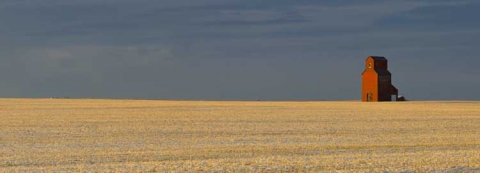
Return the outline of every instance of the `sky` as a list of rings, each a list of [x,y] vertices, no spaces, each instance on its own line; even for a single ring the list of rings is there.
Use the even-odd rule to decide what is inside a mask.
[[[371,55],[384,56],[388,59],[393,84],[399,89],[400,94],[411,100],[480,100],[480,21],[480,0],[397,0],[393,1],[369,0],[266,0],[255,1],[235,0],[190,0],[168,1],[142,0],[1,0],[0,5],[0,97],[31,97],[112,98],[202,100],[361,100],[361,76],[366,58]]]

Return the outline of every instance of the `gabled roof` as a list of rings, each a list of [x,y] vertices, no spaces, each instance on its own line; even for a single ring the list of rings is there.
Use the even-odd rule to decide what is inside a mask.
[[[384,57],[380,56],[370,56],[366,59],[371,58],[377,61],[386,61],[388,60]]]

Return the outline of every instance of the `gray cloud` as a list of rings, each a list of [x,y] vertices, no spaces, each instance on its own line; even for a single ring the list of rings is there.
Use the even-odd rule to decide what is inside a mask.
[[[410,99],[479,99],[480,95],[475,91],[480,85],[479,80],[473,80],[480,72],[475,65],[480,63],[478,58],[479,30],[476,20],[478,5],[475,1],[361,1],[315,1],[309,0],[289,1],[285,0],[249,2],[234,0],[195,0],[160,2],[143,0],[63,1],[56,0],[40,1],[27,0],[21,1],[7,1],[0,2],[0,57],[2,61],[0,65],[0,96],[11,97],[48,97],[52,96],[173,99],[319,100],[358,99],[363,60],[369,55],[385,55],[390,61],[395,85]]]
[[[460,29],[472,29],[477,30],[480,25],[479,23],[473,21],[480,13],[478,9],[480,8],[480,3],[475,1],[457,1],[453,2],[441,3],[423,6],[389,16],[383,19],[379,24],[384,25],[387,27],[404,28],[408,28],[420,30],[443,30],[454,31]]]

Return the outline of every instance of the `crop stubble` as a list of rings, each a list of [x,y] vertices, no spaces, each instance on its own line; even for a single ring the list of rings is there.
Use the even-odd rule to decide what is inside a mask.
[[[380,103],[365,103],[353,101],[333,102],[196,101],[115,100],[89,99],[0,99],[0,170],[4,172],[50,172],[54,171],[67,172],[115,172],[119,171],[132,172],[199,172],[226,172],[331,171],[378,172],[382,171],[395,172],[423,171],[435,172],[440,171],[467,172],[480,171],[480,102],[460,102],[448,101]]]

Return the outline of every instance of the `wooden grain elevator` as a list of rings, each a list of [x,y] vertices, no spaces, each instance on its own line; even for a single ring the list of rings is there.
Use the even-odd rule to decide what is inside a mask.
[[[388,61],[385,57],[377,56],[369,56],[366,60],[365,69],[362,75],[362,101],[367,102],[392,101],[404,101],[403,97],[399,97],[397,88],[392,85],[391,74],[388,70]]]

